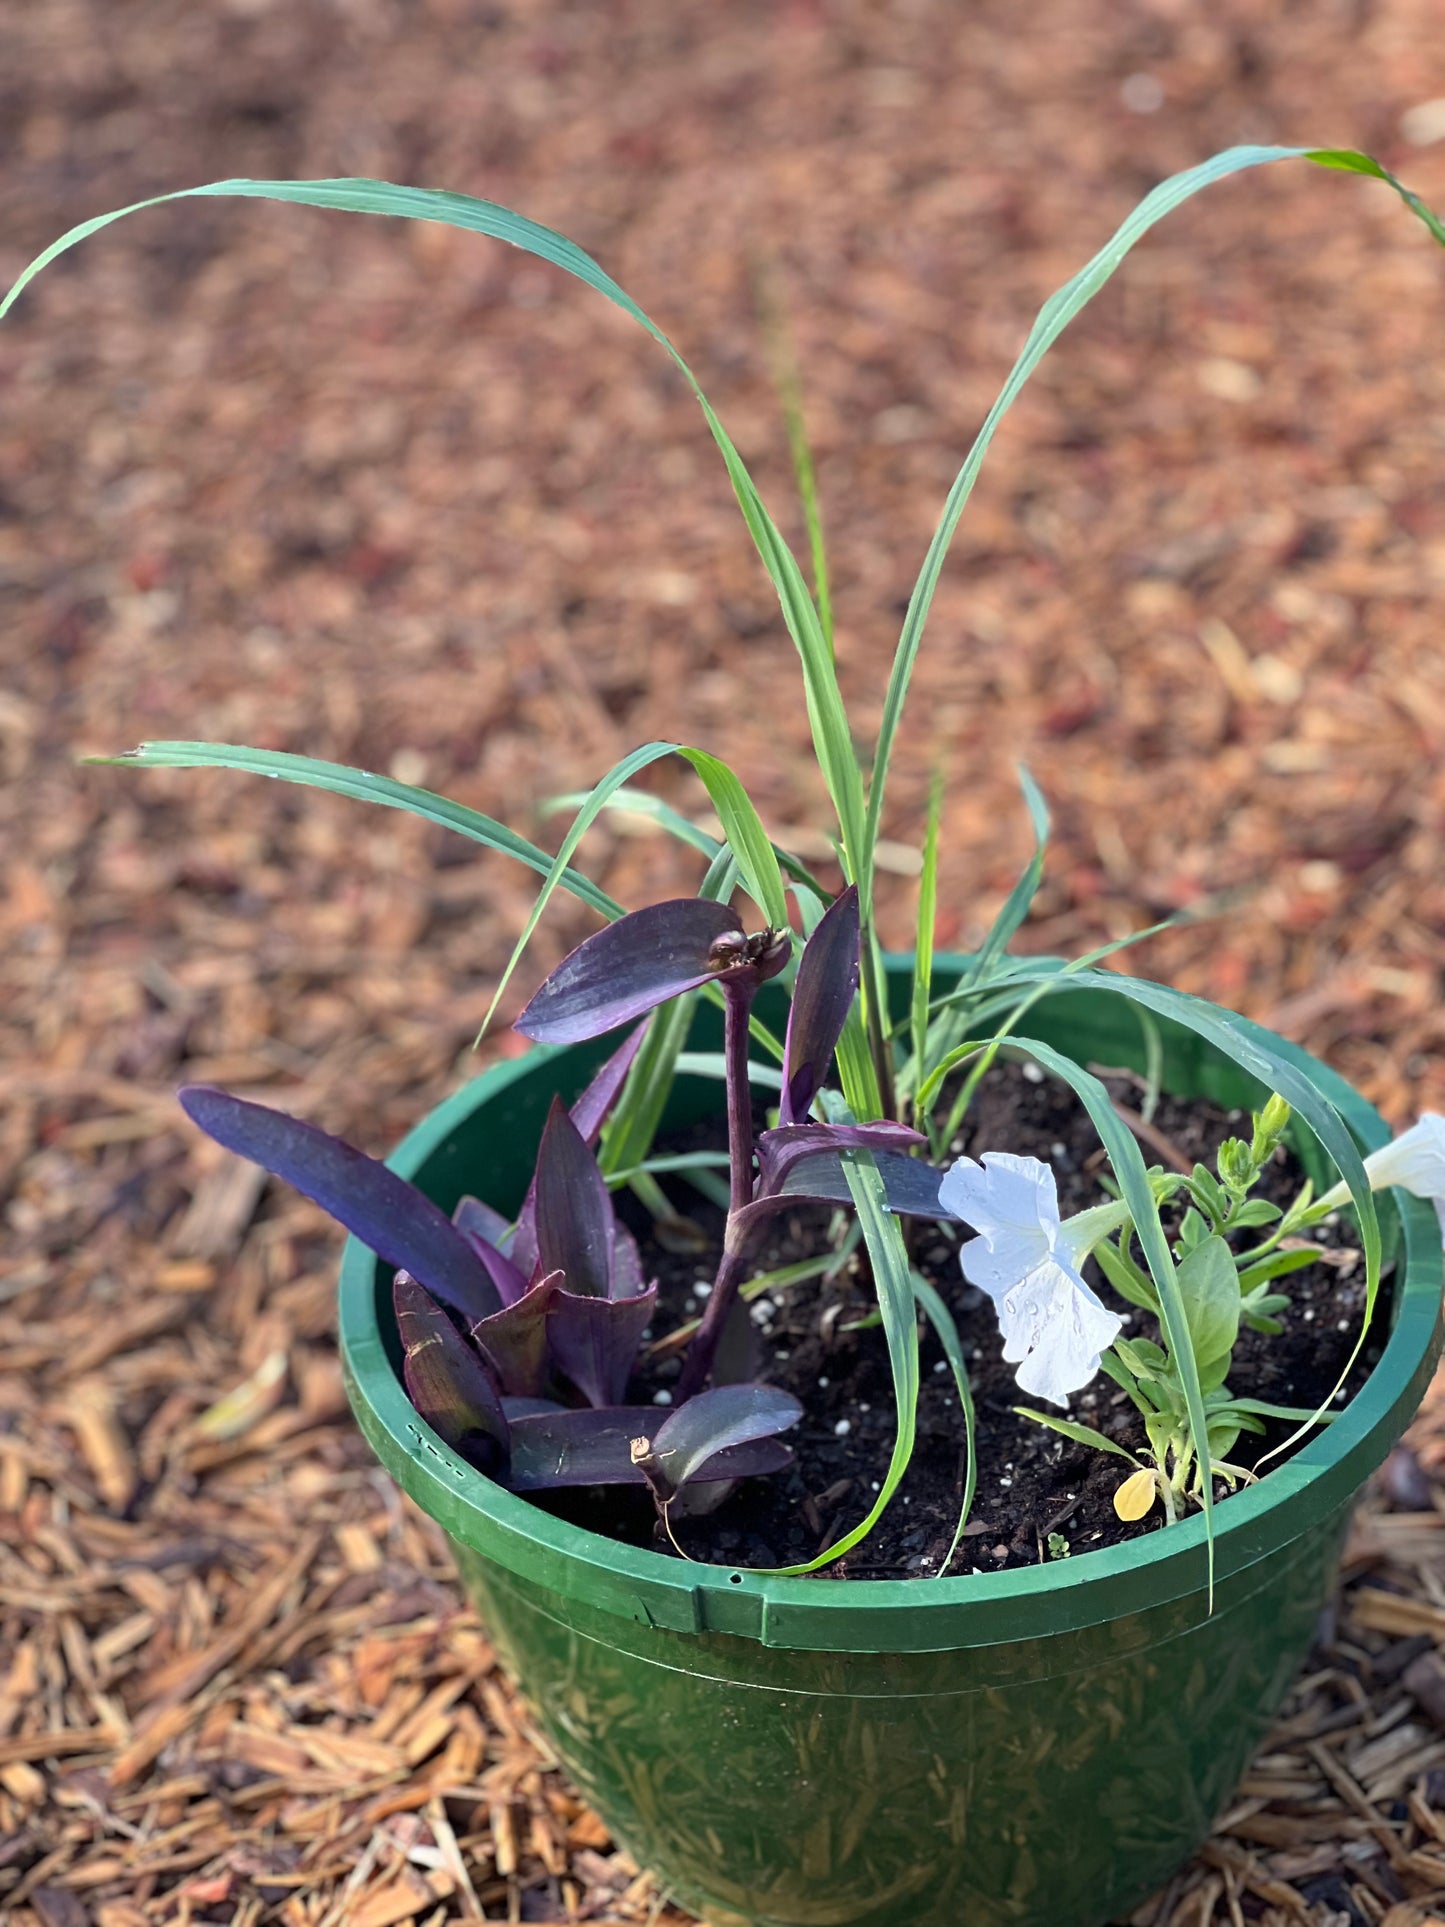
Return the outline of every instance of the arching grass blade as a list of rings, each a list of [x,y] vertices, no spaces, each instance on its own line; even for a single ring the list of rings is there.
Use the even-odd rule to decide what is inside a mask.
[[[545,851],[491,817],[432,792],[375,773],[289,753],[207,742],[164,741],[148,743],[125,755],[86,760],[100,765],[179,768],[216,768],[264,776],[406,811],[518,860],[545,877],[554,869],[554,859]],[[610,920],[622,916],[622,906],[580,873],[563,866],[556,883]]]

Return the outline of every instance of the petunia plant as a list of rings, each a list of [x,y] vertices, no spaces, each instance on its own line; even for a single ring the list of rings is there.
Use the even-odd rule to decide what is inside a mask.
[[[500,998],[557,889],[605,920],[541,985],[516,1021],[525,1037],[567,1044],[634,1027],[572,1110],[556,1103],[539,1144],[534,1184],[514,1219],[485,1200],[486,1172],[453,1221],[383,1166],[297,1119],[209,1089],[183,1094],[189,1115],[223,1143],[301,1187],[392,1265],[402,1376],[421,1419],[479,1470],[521,1491],[615,1481],[647,1486],[665,1517],[744,1476],[782,1467],[798,1402],[735,1367],[742,1297],[759,1227],[800,1200],[853,1207],[877,1296],[897,1407],[894,1449],[873,1507],[814,1564],[857,1544],[892,1499],[912,1455],[921,1318],[938,1332],[967,1418],[971,1408],[957,1331],[940,1293],[917,1273],[902,1225],[917,1218],[967,1226],[962,1268],[996,1303],[1004,1349],[1024,1392],[1059,1407],[1102,1368],[1134,1399],[1148,1437],[1147,1485],[1176,1513],[1194,1493],[1210,1523],[1215,1471],[1259,1412],[1227,1391],[1225,1377],[1241,1320],[1267,1335],[1287,1305],[1275,1286],[1297,1260],[1292,1238],[1348,1198],[1358,1215],[1369,1323],[1380,1281],[1381,1243],[1371,1181],[1441,1184],[1438,1119],[1366,1163],[1330,1096],[1244,1022],[1163,986],[1097,969],[1107,950],[1062,967],[1010,955],[1041,876],[1049,821],[1040,791],[1024,776],[1037,849],[958,982],[933,982],[942,793],[935,784],[923,841],[915,962],[905,1018],[890,1013],[875,917],[875,875],[892,762],[936,584],[993,436],[1044,354],[1155,224],[1207,185],[1292,158],[1385,182],[1441,244],[1442,221],[1374,159],[1342,150],[1239,146],[1160,183],[1042,310],[950,489],[907,605],[873,741],[863,745],[842,697],[814,491],[802,489],[816,576],[811,587],[692,371],[672,342],[604,269],[565,237],[485,200],[374,181],[220,182],[157,199],[248,198],[430,222],[505,241],[572,275],[643,328],[690,387],[719,450],[798,658],[816,761],[836,819],[837,886],[773,841],[738,776],[713,750],[662,740],[635,748],[583,794],[554,854],[497,819],[398,780],[288,752],[203,742],[150,743],[119,762],[148,767],[208,767],[264,775],[408,811],[531,867],[543,883],[496,992]],[[1136,1137],[1090,1070],[1023,1027],[1029,1010],[1061,989],[1081,987],[1130,1001],[1146,1028],[1162,1017],[1212,1043],[1274,1098],[1255,1131],[1185,1178],[1150,1171]],[[611,1202],[623,1182],[663,1217],[654,1140],[680,1067],[722,1077],[728,1138],[721,1255],[668,1412],[629,1402],[656,1292]],[[1003,1146],[948,1163],[977,1081],[1005,1048],[1072,1088],[1096,1126],[1111,1164],[1113,1196],[1064,1220],[1051,1172]],[[606,809],[640,807],[705,861],[697,895],[628,911],[573,863],[585,835]],[[1251,1192],[1289,1111],[1340,1173],[1340,1185],[1272,1220]],[[717,816],[717,835],[636,786],[645,770],[678,757],[700,778]],[[723,1007],[721,1063],[687,1062],[696,999]],[[133,209],[85,221],[35,259],[0,305],[0,317],[49,261]],[[1124,1317],[1082,1275],[1091,1254],[1109,1291],[1153,1320],[1158,1338],[1125,1337]],[[757,992],[775,978],[791,995],[783,1037],[758,1017]],[[761,1090],[777,1094],[776,1120],[755,1133],[754,1109]],[[1238,1238],[1269,1229],[1249,1251]]]

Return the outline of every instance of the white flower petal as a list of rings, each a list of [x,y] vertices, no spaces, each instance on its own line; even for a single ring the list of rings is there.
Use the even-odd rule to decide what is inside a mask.
[[[945,1174],[940,1185],[940,1200],[981,1234],[961,1249],[962,1268],[971,1282],[995,1296],[1048,1257],[1059,1231],[1057,1192],[1052,1170],[1039,1160],[1007,1153],[987,1152],[981,1164],[962,1157]]]
[[[1005,1340],[1003,1358],[1021,1365],[1016,1379],[1022,1390],[1062,1406],[1069,1393],[1085,1386],[1098,1371],[1101,1355],[1122,1329],[1122,1321],[1107,1309],[1079,1276],[1057,1260],[1049,1259],[1018,1281],[998,1302],[1000,1326]]]
[[[1020,1228],[993,1229],[962,1245],[959,1256],[963,1272],[968,1281],[998,1300],[1023,1277],[1050,1259],[1049,1241],[1044,1233]]]
[[[1388,1145],[1365,1158],[1365,1169],[1373,1189],[1398,1185],[1420,1198],[1435,1200],[1445,1198],[1445,1116],[1426,1112],[1416,1124]]]
[[[1056,1183],[1052,1170],[1038,1159],[989,1151],[980,1163],[960,1158],[942,1178],[940,1198],[979,1233],[960,1249],[963,1274],[996,1301],[1006,1361],[1021,1366],[1016,1379],[1023,1391],[1062,1406],[1070,1393],[1088,1383],[1099,1369],[1101,1354],[1120,1332],[1121,1320],[1108,1311],[1078,1275],[1082,1254],[1101,1233],[1096,1214],[1086,1214],[1088,1235],[1075,1240],[1060,1219]]]
[[[998,1225],[1056,1226],[1060,1219],[1056,1183],[1051,1168],[1038,1159],[1002,1152],[984,1152],[982,1164],[960,1157],[944,1175],[940,1187],[940,1198],[981,1232]]]

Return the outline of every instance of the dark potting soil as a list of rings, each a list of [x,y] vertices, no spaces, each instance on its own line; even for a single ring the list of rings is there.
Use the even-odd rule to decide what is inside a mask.
[[[886,1342],[878,1325],[859,1327],[875,1307],[865,1255],[847,1258],[836,1277],[813,1278],[754,1301],[755,1374],[796,1394],[805,1416],[788,1436],[796,1458],[783,1474],[743,1481],[714,1513],[672,1522],[678,1544],[690,1558],[744,1568],[800,1563],[813,1557],[864,1517],[885,1475],[894,1439],[894,1405]],[[1075,1443],[1013,1412],[1025,1400],[1005,1362],[992,1301],[963,1279],[957,1258],[962,1227],[915,1224],[913,1258],[950,1305],[968,1360],[977,1415],[978,1481],[972,1514],[949,1571],[992,1571],[1081,1554],[1161,1529],[1165,1519],[1158,1505],[1145,1520],[1125,1525],[1113,1511],[1113,1494],[1130,1468],[1115,1455]],[[1328,1397],[1353,1347],[1363,1313],[1366,1270],[1348,1224],[1319,1226],[1311,1235],[1329,1256],[1277,1282],[1291,1300],[1279,1336],[1241,1331],[1228,1381],[1233,1391],[1272,1403],[1315,1409]],[[932,1329],[924,1329],[915,1452],[899,1490],[868,1539],[819,1575],[835,1578],[911,1578],[936,1574],[956,1531],[965,1471],[964,1423],[953,1382]],[[1105,1200],[1098,1179],[1106,1158],[1074,1094],[1028,1065],[998,1064],[984,1078],[954,1149],[970,1156],[1000,1148],[1042,1158],[1053,1167],[1065,1216]],[[664,1250],[646,1217],[621,1204],[641,1245],[646,1273],[659,1279],[659,1315],[630,1398],[663,1406],[680,1368],[666,1337],[698,1313],[716,1265],[723,1214],[683,1183],[671,1184],[675,1201],[706,1237],[705,1249]],[[1165,1149],[1211,1166],[1223,1137],[1250,1134],[1247,1114],[1164,1096],[1143,1144],[1150,1163]],[[672,1551],[646,1495],[627,1487],[558,1494],[548,1508],[626,1543]],[[842,1219],[811,1207],[777,1219],[752,1256],[753,1277],[828,1251]],[[1102,1375],[1070,1402],[1068,1414],[1144,1457],[1143,1425],[1124,1392]],[[1286,1207],[1304,1180],[1296,1160],[1282,1147],[1254,1194]],[[1136,1337],[1157,1335],[1153,1319],[1120,1303],[1090,1260],[1085,1276]],[[1389,1319],[1388,1282],[1375,1311],[1373,1335],[1349,1382],[1351,1396],[1378,1358]],[[1229,1456],[1246,1467],[1286,1437],[1291,1428],[1272,1422],[1262,1438],[1243,1433]],[[1117,1104],[1134,1110],[1142,1096],[1136,1079],[1106,1078]],[[718,1148],[720,1125],[710,1124],[664,1148]]]

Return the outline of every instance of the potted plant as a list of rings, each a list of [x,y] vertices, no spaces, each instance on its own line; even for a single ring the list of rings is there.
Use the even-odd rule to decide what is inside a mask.
[[[735,774],[710,751],[657,742],[628,755],[587,794],[555,858],[496,821],[403,783],[301,757],[213,744],[149,744],[125,762],[250,770],[411,810],[530,864],[545,880],[500,992],[554,890],[566,888],[608,920],[537,989],[517,1023],[539,1048],[487,1072],[431,1114],[383,1166],[287,1115],[203,1088],[182,1095],[198,1124],[317,1198],[354,1233],[342,1265],[339,1333],[354,1409],[381,1461],[451,1536],[463,1579],[563,1759],[637,1858],[713,1922],[1104,1922],[1164,1881],[1221,1808],[1308,1645],[1355,1493],[1407,1423],[1438,1356],[1445,1124],[1429,1118],[1392,1145],[1380,1118],[1326,1066],[1242,1019],[1143,979],[1009,954],[1041,873],[1048,818],[1025,775],[1039,847],[975,958],[933,956],[938,800],[924,845],[916,953],[885,958],[873,928],[873,869],[890,762],[934,586],[992,434],[1046,348],[1156,220],[1211,180],[1292,155],[1386,180],[1443,243],[1445,226],[1373,160],[1337,151],[1235,149],[1154,189],[1103,250],[1046,305],[952,489],[906,616],[866,784],[838,689],[826,596],[811,590],[685,362],[630,298],[572,243],[505,210],[467,198],[369,182],[221,183],[197,190],[436,220],[508,240],[570,271],[630,314],[669,352],[698,395],[798,650],[819,763],[836,810],[842,884],[831,888],[772,842]],[[722,1559],[726,1507],[797,1478],[804,1387],[756,1337],[757,1270],[773,1299],[850,1263],[877,1301],[848,1337],[875,1323],[893,1397],[893,1444],[883,1475],[803,1558]],[[1000,1545],[990,1571],[963,1555],[985,1442],[974,1413],[963,1309],[1017,1377],[1016,1435],[1109,1474],[1110,1544],[1036,1527],[1037,1558]],[[571,866],[585,828],[663,755],[691,762],[718,811],[720,838],[653,804],[657,818],[707,857],[698,896],[626,912]],[[1357,1243],[1358,1315],[1299,1403],[1260,1398],[1236,1369],[1246,1337],[1268,1347],[1343,1208]],[[827,1576],[896,1525],[918,1436],[921,1332],[957,1405],[951,1530],[898,1577]],[[971,1101],[1006,1060],[1079,1100],[1108,1154],[1104,1181],[1077,1167],[1067,1214],[1049,1161],[998,1141],[959,1144]],[[1132,1068],[1146,1093],[1215,1108],[1208,1155],[1147,1163],[1160,1138],[1089,1065]],[[699,1232],[660,1183],[680,1173],[715,1203],[716,1234],[700,1305],[660,1300],[653,1265]],[[765,1260],[760,1239],[807,1212],[801,1262]],[[76,228],[25,271],[0,313],[43,264],[115,215]],[[630,1186],[640,1215],[624,1223],[614,1199]]]

